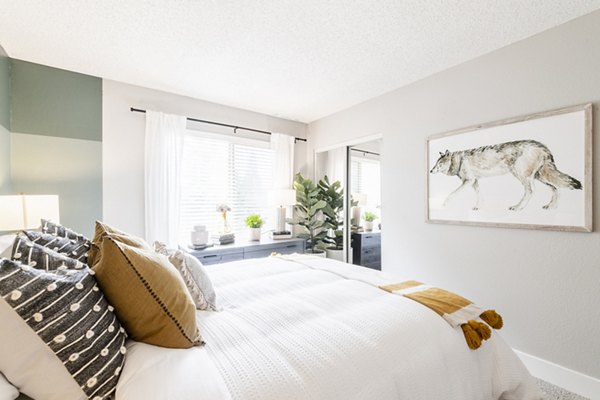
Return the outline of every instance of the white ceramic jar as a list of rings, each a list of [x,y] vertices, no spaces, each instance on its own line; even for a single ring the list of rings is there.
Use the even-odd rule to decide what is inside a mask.
[[[209,234],[208,232],[205,225],[196,225],[191,233],[191,241],[192,245],[197,246],[207,245],[208,241]]]

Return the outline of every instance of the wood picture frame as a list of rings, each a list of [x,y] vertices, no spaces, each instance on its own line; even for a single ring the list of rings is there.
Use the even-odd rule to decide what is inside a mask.
[[[523,116],[491,122],[430,136],[426,140],[426,222],[430,223],[583,232],[593,232],[592,207],[593,182],[592,177],[592,151],[593,105],[589,103]]]

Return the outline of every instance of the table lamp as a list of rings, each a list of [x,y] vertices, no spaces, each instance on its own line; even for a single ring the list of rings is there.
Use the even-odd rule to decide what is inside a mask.
[[[352,200],[358,203],[352,209],[351,224],[356,227],[360,226],[361,206],[367,205],[367,195],[363,193],[352,193]]]
[[[33,229],[41,227],[41,218],[60,223],[59,216],[59,204],[58,195],[7,195],[5,196],[0,196],[0,231],[16,231],[24,229]]]
[[[278,207],[277,222],[276,230],[272,233],[272,238],[276,240],[279,239],[287,239],[292,237],[291,232],[286,230],[285,226],[286,220],[286,207],[291,206],[296,204],[296,191],[292,189],[277,189],[269,192],[269,205]]]

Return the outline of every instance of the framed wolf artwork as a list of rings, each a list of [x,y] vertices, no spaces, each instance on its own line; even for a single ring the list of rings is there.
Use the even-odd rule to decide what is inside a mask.
[[[512,119],[494,122],[432,136],[427,139],[427,222],[568,231],[592,232],[592,104],[585,104]]]

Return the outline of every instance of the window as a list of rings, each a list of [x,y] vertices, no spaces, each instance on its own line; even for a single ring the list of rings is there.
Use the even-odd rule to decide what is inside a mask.
[[[380,166],[379,160],[360,157],[351,157],[351,187],[352,193],[358,193],[366,195],[367,206],[362,207],[363,212],[368,211],[373,212],[379,216],[379,209],[381,202],[381,189]]]
[[[206,225],[211,235],[222,231],[223,223],[220,215],[216,210],[216,206],[222,203],[228,204],[233,210],[227,215],[230,226],[238,238],[247,235],[244,222],[247,215],[258,212],[264,219],[271,210],[268,206],[267,199],[271,181],[272,153],[266,146],[267,142],[251,141],[232,141],[225,137],[220,138],[216,135],[205,134],[195,131],[188,131],[184,140],[184,151],[182,163],[182,181],[180,211],[180,224],[179,235],[181,244],[190,243],[190,233],[194,225]]]

